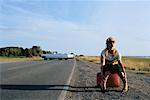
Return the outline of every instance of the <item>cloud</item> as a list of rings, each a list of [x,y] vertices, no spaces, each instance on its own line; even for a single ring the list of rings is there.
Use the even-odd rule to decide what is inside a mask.
[[[4,1],[3,3],[2,1],[1,8],[2,12],[0,12],[6,14],[10,15],[8,14],[15,15],[21,14],[28,15],[33,15],[35,14],[31,11],[29,11],[23,8],[18,4],[22,3],[20,2],[10,2]],[[17,3],[18,5],[16,5]]]
[[[8,31],[12,32],[10,31],[15,31],[19,29],[11,27],[6,27],[0,26],[0,32],[4,32]]]

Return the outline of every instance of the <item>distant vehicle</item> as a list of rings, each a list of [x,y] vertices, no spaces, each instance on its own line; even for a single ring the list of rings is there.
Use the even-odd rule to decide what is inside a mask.
[[[55,53],[57,54],[42,54],[41,57],[45,59],[43,60],[47,60],[50,59],[48,60],[59,59],[60,60],[65,59],[65,60],[69,59],[73,59],[74,57],[74,55],[72,54],[65,54],[57,53],[59,54]]]

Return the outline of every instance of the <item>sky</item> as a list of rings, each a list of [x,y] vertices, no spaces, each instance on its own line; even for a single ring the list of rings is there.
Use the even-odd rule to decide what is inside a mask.
[[[95,56],[100,55],[101,52],[106,46],[105,42],[107,38],[111,36],[116,39],[116,47],[123,56],[150,56],[150,0],[89,0],[0,0],[0,47],[16,46],[26,48],[30,48],[34,45],[40,46],[44,50],[57,51],[61,53],[71,53]]]

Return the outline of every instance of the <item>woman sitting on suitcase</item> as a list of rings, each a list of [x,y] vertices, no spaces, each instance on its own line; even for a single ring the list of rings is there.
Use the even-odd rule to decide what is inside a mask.
[[[122,92],[126,92],[128,91],[128,87],[126,73],[123,65],[121,60],[121,56],[117,50],[116,51],[115,44],[115,39],[113,37],[109,37],[106,41],[106,48],[102,51],[101,56],[101,65],[102,75],[104,79],[104,84],[103,82],[102,90],[105,91],[106,89],[106,83],[108,78],[111,73],[116,72],[117,72],[121,79],[122,79],[124,86]]]

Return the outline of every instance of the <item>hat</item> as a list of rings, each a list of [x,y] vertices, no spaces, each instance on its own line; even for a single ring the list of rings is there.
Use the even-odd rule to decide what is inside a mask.
[[[115,43],[115,39],[113,37],[109,37],[108,39],[107,37],[106,43],[114,41]]]

